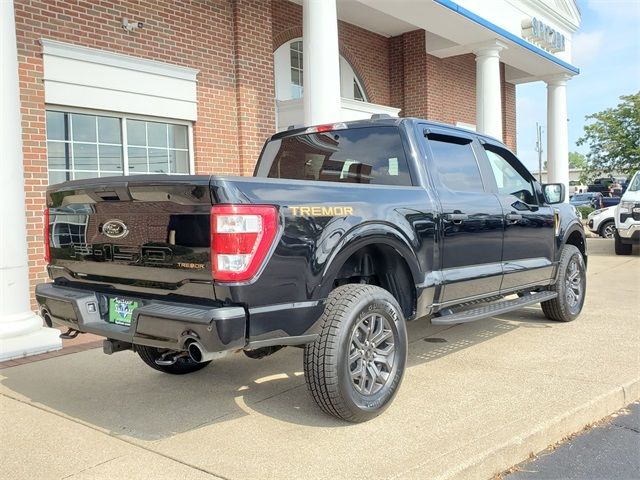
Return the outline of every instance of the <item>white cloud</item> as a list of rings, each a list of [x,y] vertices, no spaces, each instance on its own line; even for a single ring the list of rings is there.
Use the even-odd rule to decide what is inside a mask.
[[[599,31],[587,32],[579,32],[574,35],[572,45],[572,63],[579,66],[582,66],[594,61],[599,54],[603,45],[604,35],[604,31],[598,30]]]

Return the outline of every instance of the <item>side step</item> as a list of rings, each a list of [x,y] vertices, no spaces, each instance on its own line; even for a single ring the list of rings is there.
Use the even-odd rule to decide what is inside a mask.
[[[519,298],[515,299],[496,302],[483,306],[455,313],[446,314],[441,316],[432,318],[431,323],[435,325],[451,325],[470,322],[490,317],[519,309],[526,306],[557,298],[557,292],[549,291],[542,291],[531,294],[525,295]]]

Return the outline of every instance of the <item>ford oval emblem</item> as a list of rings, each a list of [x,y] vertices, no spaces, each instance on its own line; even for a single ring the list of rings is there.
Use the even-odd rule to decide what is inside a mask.
[[[102,233],[108,237],[113,238],[122,238],[126,236],[129,232],[128,227],[120,220],[113,219],[106,222],[102,225]]]

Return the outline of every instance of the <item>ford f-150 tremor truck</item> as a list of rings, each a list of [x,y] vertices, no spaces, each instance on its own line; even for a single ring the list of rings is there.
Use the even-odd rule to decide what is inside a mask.
[[[249,357],[260,358],[288,345],[304,347],[304,373],[311,395],[325,412],[356,423],[377,415],[392,401],[404,374],[407,354],[406,322],[425,317],[435,324],[450,325],[481,319],[540,302],[547,319],[569,322],[579,316],[585,297],[586,246],[583,228],[573,209],[564,200],[564,186],[556,184],[541,185],[500,141],[472,132],[417,119],[375,119],[294,129],[272,135],[264,147],[253,177],[199,176],[135,176],[74,181],[48,187],[44,249],[52,282],[37,285],[36,295],[42,317],[49,323],[68,327],[67,335],[88,332],[103,336],[106,354],[132,348],[151,368],[173,374],[194,373],[224,352],[243,350]]]

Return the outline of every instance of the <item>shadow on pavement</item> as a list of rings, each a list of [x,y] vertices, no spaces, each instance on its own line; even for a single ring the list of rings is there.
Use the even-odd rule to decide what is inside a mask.
[[[235,354],[217,361],[203,370],[186,376],[167,375],[150,369],[132,352],[122,352],[107,357],[98,349],[5,369],[0,372],[0,391],[11,397],[34,403],[108,432],[145,441],[159,440],[215,423],[235,420],[250,414],[266,415],[286,422],[318,427],[344,427],[349,425],[320,412],[307,392],[302,371],[302,349],[288,348],[262,360],[252,360],[241,354]],[[509,315],[452,327],[432,326],[426,319],[409,323],[409,344],[408,370],[478,344],[518,328],[552,328],[552,324],[545,322],[541,310],[535,306]],[[402,389],[411,388],[411,380],[405,379]]]

